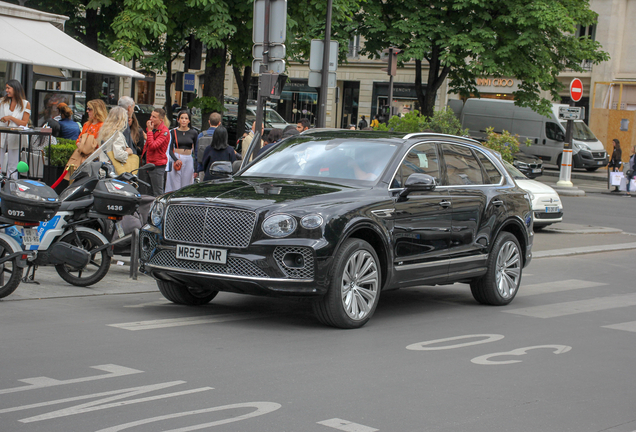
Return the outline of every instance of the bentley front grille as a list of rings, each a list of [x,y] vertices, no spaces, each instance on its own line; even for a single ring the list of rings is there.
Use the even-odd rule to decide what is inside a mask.
[[[213,206],[173,204],[168,207],[165,220],[164,236],[167,240],[184,243],[197,244],[230,248],[245,248],[249,245],[256,220],[256,214],[250,211]]]

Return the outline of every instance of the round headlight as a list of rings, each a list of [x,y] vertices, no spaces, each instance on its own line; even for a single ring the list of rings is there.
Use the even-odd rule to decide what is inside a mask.
[[[311,215],[307,215],[302,218],[300,222],[301,226],[307,229],[313,229],[317,228],[321,226],[323,222],[323,218],[319,215],[315,214]]]
[[[160,226],[161,223],[163,218],[164,207],[164,203],[160,201],[156,201],[158,202],[155,202],[151,210],[151,211],[150,215],[152,224],[156,226]]]
[[[264,233],[271,237],[280,238],[285,237],[291,234],[295,231],[297,225],[296,220],[292,217],[288,215],[281,214],[277,214],[269,217],[264,221],[262,225],[262,229]]]

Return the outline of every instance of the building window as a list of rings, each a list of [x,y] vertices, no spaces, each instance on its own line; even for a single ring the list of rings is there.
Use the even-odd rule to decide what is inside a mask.
[[[349,41],[348,47],[347,58],[352,58],[356,59],[359,58],[360,46],[360,36],[358,35],[354,35]]]
[[[579,37],[588,37],[592,40],[595,40],[595,37],[596,25],[584,26],[578,25],[577,27],[577,31],[576,36]]]

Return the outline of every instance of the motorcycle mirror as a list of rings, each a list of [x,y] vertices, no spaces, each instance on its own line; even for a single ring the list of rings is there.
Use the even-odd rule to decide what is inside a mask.
[[[145,170],[150,170],[155,168],[155,165],[151,163],[148,163],[144,165],[135,170],[134,169],[131,173],[137,172]]]
[[[17,165],[17,172],[20,173],[24,173],[28,172],[29,168],[28,164],[22,161],[19,161]]]

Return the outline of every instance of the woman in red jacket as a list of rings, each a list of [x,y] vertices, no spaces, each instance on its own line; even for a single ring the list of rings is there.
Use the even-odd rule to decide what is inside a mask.
[[[146,155],[146,162],[154,164],[155,168],[148,172],[152,188],[152,192],[155,197],[164,193],[164,183],[165,167],[167,163],[167,150],[169,143],[169,129],[165,123],[166,115],[164,109],[156,108],[152,113],[150,118],[147,122],[147,137],[142,156]]]

